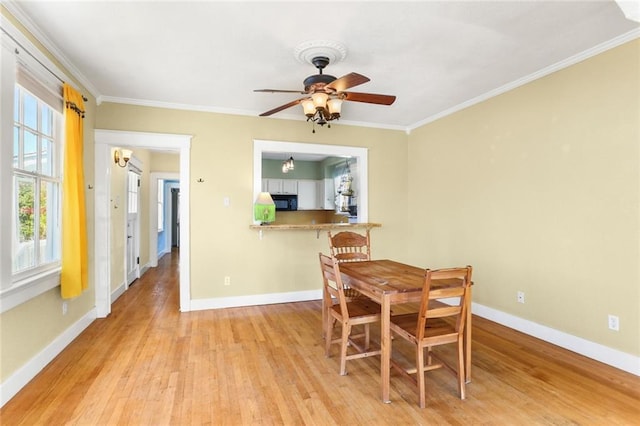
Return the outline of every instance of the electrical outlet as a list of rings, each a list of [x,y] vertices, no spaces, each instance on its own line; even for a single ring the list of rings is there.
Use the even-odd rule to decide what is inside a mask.
[[[229,207],[230,205],[230,198],[228,197],[224,197],[223,199],[223,203],[224,207]]]
[[[608,315],[608,326],[610,330],[619,331],[619,317],[614,315]]]
[[[224,279],[224,285],[226,286],[230,286],[231,282],[230,284],[230,276],[225,276]]]
[[[525,293],[521,291],[518,291],[517,294],[517,302],[520,303],[524,304],[525,302]]]
[[[65,315],[67,314],[68,310],[68,304],[66,301],[62,303],[62,314]]]

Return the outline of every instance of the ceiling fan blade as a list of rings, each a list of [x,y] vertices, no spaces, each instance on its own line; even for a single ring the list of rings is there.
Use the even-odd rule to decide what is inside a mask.
[[[350,73],[339,78],[330,83],[326,87],[333,89],[338,92],[340,92],[356,86],[367,82],[371,80],[367,77],[357,73]]]
[[[348,92],[344,92],[345,100],[350,101],[378,104],[385,105],[389,105],[393,104],[396,99],[396,96],[388,95],[376,94],[368,93]]]
[[[269,89],[255,89],[254,92],[258,92],[277,93],[293,93],[306,94],[306,92],[298,90],[289,90]]]
[[[268,111],[261,114],[258,116],[269,116],[276,113],[301,103],[301,101],[305,99],[306,98],[301,98],[280,106]]]

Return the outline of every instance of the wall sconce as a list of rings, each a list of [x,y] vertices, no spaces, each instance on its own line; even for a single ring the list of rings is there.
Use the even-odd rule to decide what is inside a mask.
[[[275,221],[275,204],[269,192],[260,192],[254,204],[254,218],[256,221],[260,221],[261,225],[266,225],[274,221]]]
[[[127,164],[131,158],[132,154],[132,151],[127,149],[115,149],[114,152],[114,162],[119,166],[124,168]],[[121,164],[121,160],[125,162]]]

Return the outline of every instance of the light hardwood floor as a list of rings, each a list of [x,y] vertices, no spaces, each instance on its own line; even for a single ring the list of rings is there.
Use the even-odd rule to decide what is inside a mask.
[[[473,351],[473,382],[467,386],[467,400],[459,401],[454,377],[442,369],[427,375],[427,408],[418,409],[415,389],[393,372],[391,380],[391,404],[380,403],[379,361],[378,357],[349,361],[347,377],[338,375],[338,357],[325,358],[321,333],[320,301],[178,313],[177,254],[165,255],[157,268],[149,271],[114,303],[111,315],[94,323],[0,411],[1,425],[161,425],[206,424],[239,425],[268,424],[278,425],[381,424],[480,424],[519,425],[544,424],[625,425],[640,424],[640,378],[561,349],[480,318],[474,318]],[[412,359],[412,352],[395,339],[394,354]]]

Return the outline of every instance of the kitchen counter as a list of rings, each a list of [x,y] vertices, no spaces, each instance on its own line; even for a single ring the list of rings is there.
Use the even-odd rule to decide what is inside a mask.
[[[321,231],[336,230],[367,229],[381,227],[383,224],[375,223],[317,223],[315,224],[293,224],[271,225],[250,225],[250,229],[257,230],[260,232],[260,238],[262,238],[262,233],[265,231],[280,231],[303,230],[315,230],[318,237]]]
[[[316,224],[292,224],[270,225],[250,225],[250,228],[256,230],[317,230],[350,229],[369,229],[383,226],[378,223],[318,223]]]

